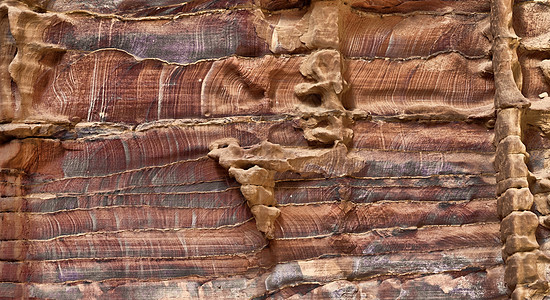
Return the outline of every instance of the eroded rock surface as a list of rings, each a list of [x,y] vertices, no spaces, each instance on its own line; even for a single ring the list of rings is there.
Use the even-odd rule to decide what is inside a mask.
[[[550,269],[550,145],[549,6],[540,1],[354,0],[347,1],[257,0],[126,1],[0,0],[0,297],[59,299],[241,299],[256,298],[283,299],[503,299],[541,299],[547,294]]]

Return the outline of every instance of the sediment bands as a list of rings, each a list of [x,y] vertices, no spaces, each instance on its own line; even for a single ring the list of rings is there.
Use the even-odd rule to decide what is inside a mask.
[[[35,297],[47,297],[53,295],[60,299],[67,299],[89,295],[104,297],[103,290],[108,290],[108,297],[125,297],[129,295],[160,297],[183,297],[187,298],[200,297],[210,298],[217,297],[226,297],[252,298],[261,295],[286,298],[293,296],[303,297],[305,293],[318,298],[326,298],[335,290],[345,289],[368,297],[381,298],[390,298],[403,291],[414,297],[423,297],[428,289],[430,297],[449,297],[464,298],[469,296],[468,291],[473,288],[479,298],[493,298],[501,296],[503,291],[491,288],[499,283],[503,273],[503,268],[498,266],[456,277],[450,274],[425,274],[415,278],[398,280],[394,279],[379,280],[368,274],[380,273],[380,263],[376,264],[372,257],[353,257],[344,259],[338,258],[321,259],[283,264],[273,272],[265,272],[258,276],[240,275],[209,280],[189,278],[166,280],[144,281],[133,279],[116,279],[90,283],[77,283],[69,285],[57,284],[28,284],[29,294]],[[440,252],[427,254],[420,259],[416,256],[406,260],[401,256],[384,256],[384,269],[400,267],[400,271],[405,272],[412,270],[406,268],[407,264],[417,264],[430,265],[432,270],[442,266],[441,262],[447,256]],[[14,291],[7,296],[15,295],[23,289],[23,284],[11,283],[3,283],[0,287],[5,291]],[[489,257],[497,252],[484,248],[478,248],[474,251]],[[308,271],[322,272],[327,269],[334,270],[321,278]],[[242,291],[230,293],[226,290],[236,286],[247,286]],[[445,291],[432,289],[435,281],[445,287]],[[363,273],[355,273],[349,269],[362,266]],[[455,257],[465,258],[469,256],[467,253],[461,254],[454,252]],[[353,274],[354,281],[347,281],[348,274]],[[363,280],[355,279],[367,275]],[[269,287],[265,284],[269,278]]]
[[[13,140],[2,147],[6,156],[3,166],[18,167],[34,174],[32,178],[15,174],[8,176],[23,176],[21,182],[10,184],[28,192],[17,209],[16,189],[12,198],[2,198],[2,203],[10,201],[13,207],[3,206],[2,227],[19,228],[3,236],[4,266],[6,281],[23,280],[11,277],[11,270],[44,270],[26,279],[38,283],[125,278],[175,278],[198,275],[207,278],[250,272],[257,268],[271,268],[278,262],[309,259],[329,254],[368,255],[411,255],[411,262],[424,256],[422,249],[462,251],[472,243],[498,252],[497,218],[493,201],[494,179],[490,162],[492,133],[479,124],[451,123],[436,124],[356,122],[355,153],[366,160],[365,168],[348,178],[321,179],[315,176],[305,177],[283,173],[276,177],[276,197],[281,205],[281,214],[276,224],[275,238],[268,247],[257,231],[236,184],[215,162],[202,156],[210,142],[226,134],[240,137],[247,145],[260,141],[258,133],[267,134],[273,141],[295,147],[307,147],[299,132],[293,133],[293,120],[282,120],[228,123],[223,126],[213,123],[194,126],[172,124],[136,131],[73,129],[65,134],[66,140],[35,139]],[[450,141],[431,132],[447,131],[456,138]],[[99,263],[112,274],[93,271]],[[100,157],[112,162],[108,165],[92,157]],[[425,201],[428,190],[434,202]],[[340,202],[351,199],[349,208]],[[28,152],[45,154],[38,156],[28,156]],[[142,266],[145,271],[128,271]],[[14,210],[25,212],[22,219]],[[411,251],[419,254],[396,254]],[[69,269],[78,271],[66,276]],[[46,287],[36,285],[37,291]]]
[[[258,10],[264,4],[238,4],[231,10],[224,1],[189,1],[180,5],[188,7],[197,5],[214,9],[201,13],[162,18],[125,18],[114,15],[91,15],[85,12],[49,13],[41,14],[16,6],[4,6],[4,19],[9,29],[3,50],[3,60],[11,62],[10,73],[21,92],[23,108],[18,117],[26,119],[42,119],[46,117],[76,117],[89,121],[140,123],[159,119],[252,114],[270,114],[293,113],[298,102],[293,93],[294,86],[305,81],[298,71],[304,55],[312,51],[304,45],[286,52],[299,56],[271,56],[270,46],[283,42],[278,36],[298,18],[304,18],[305,11],[285,10],[268,15]],[[487,69],[490,45],[487,37],[488,17],[483,9],[481,14],[441,14],[423,10],[418,14],[383,15],[362,12],[356,8],[379,4],[357,2],[338,6],[342,27],[339,48],[344,57],[348,57],[345,76],[353,88],[342,97],[347,108],[359,108],[376,115],[428,114],[468,117],[490,115],[493,90],[492,79]],[[16,115],[8,84],[1,88],[6,95],[4,118]],[[384,4],[401,8],[426,2],[398,1]],[[457,9],[452,2],[440,1],[441,8]],[[9,43],[14,40],[21,44],[16,55]],[[139,9],[129,4],[119,3],[118,8]],[[78,1],[71,9],[84,9]],[[46,10],[62,3],[50,2]],[[415,38],[407,30],[415,26]],[[290,1],[300,8],[304,4],[299,1]],[[208,41],[216,40],[216,47],[210,47]],[[94,5],[85,5],[90,10]]]
[[[206,230],[219,228],[226,234],[231,234],[233,226],[241,227],[252,218],[244,202],[233,207],[211,208],[189,208],[157,207],[145,205],[123,206],[100,206],[88,209],[84,208],[77,210],[66,209],[53,212],[34,212],[26,215],[25,220],[29,227],[38,228],[31,232],[23,232],[22,226],[28,226],[18,223],[16,214],[6,212],[2,214],[4,226],[13,226],[15,230],[2,233],[2,239],[14,241],[5,245],[17,245],[22,244],[14,240],[23,238],[35,241],[51,239],[59,241],[69,242],[69,238],[83,239],[87,236],[92,239],[100,239],[102,234],[112,238],[126,230],[131,235],[133,230],[137,238],[140,233],[162,236],[185,237],[201,232],[208,236],[215,236],[216,232]],[[328,235],[337,231],[352,233],[360,233],[379,228],[404,227],[419,227],[433,225],[461,225],[470,222],[497,222],[495,203],[493,199],[468,202],[461,201],[419,202],[390,201],[368,204],[352,205],[349,212],[342,211],[342,206],[335,201],[320,204],[292,205],[288,203],[281,207],[282,215],[278,222],[276,236],[283,238],[307,237],[310,232],[316,235]],[[318,222],[319,218],[331,222]],[[175,228],[171,231],[162,229]]]
[[[125,264],[132,268],[139,268],[140,262],[145,264],[143,273],[132,275],[145,280],[148,275],[153,278],[170,278],[196,275],[206,277],[226,276],[246,272],[250,269],[264,267],[270,268],[277,263],[315,258],[333,255],[401,255],[405,257],[421,257],[420,251],[469,251],[461,248],[471,248],[468,244],[475,244],[479,247],[498,249],[501,242],[496,234],[491,234],[499,227],[498,223],[455,227],[445,227],[441,226],[410,230],[404,229],[400,230],[392,229],[359,234],[345,234],[295,239],[274,239],[267,248],[262,243],[263,239],[260,233],[256,233],[255,240],[259,243],[254,246],[251,240],[254,230],[245,230],[249,233],[243,236],[238,229],[232,229],[232,234],[224,238],[200,239],[201,231],[188,234],[181,232],[174,233],[166,232],[162,234],[168,237],[158,239],[154,233],[142,233],[122,232],[117,235],[120,239],[100,234],[41,242],[33,242],[31,248],[24,248],[27,252],[24,262],[10,261],[2,261],[3,270],[2,281],[24,282],[26,276],[27,280],[38,283],[89,280],[101,280],[126,277],[131,273],[125,273]],[[499,264],[498,258],[478,258],[492,266]],[[63,278],[62,274],[72,268],[77,268],[71,278]],[[21,272],[20,268],[41,269],[41,272],[31,273]],[[103,265],[103,268],[112,268],[112,272],[100,272],[95,264]],[[13,251],[16,255],[24,245],[14,245]],[[141,236],[130,240],[128,235]],[[256,225],[248,223],[251,229]],[[159,247],[164,242],[167,247]],[[228,241],[232,242],[233,246],[229,246]],[[105,252],[108,248],[111,252]]]
[[[44,88],[34,88],[32,105],[37,112],[31,112],[30,117],[40,118],[38,112],[78,118],[89,121],[136,123],[165,119],[213,116],[295,114],[300,101],[294,97],[294,86],[305,81],[298,71],[302,57],[279,57],[269,56],[254,59],[233,57],[215,61],[205,61],[190,65],[174,65],[155,60],[137,60],[133,57],[117,50],[103,50],[70,59],[71,55],[65,55],[60,65],[51,72],[52,83]],[[492,79],[482,76],[482,66],[488,61],[484,59],[469,60],[456,53],[448,53],[424,60],[395,61],[380,59],[367,60],[357,59],[347,61],[348,67],[346,74],[353,89],[344,96],[346,105],[350,108],[358,108],[376,115],[429,115],[462,118],[490,115],[493,89]]]
[[[301,0],[174,0],[134,1],[0,0],[0,296],[16,298],[97,299],[140,299],[187,298],[196,299],[339,298],[393,299],[404,296],[416,299],[490,299],[506,297],[507,289],[502,283],[505,272],[499,228],[502,209],[497,209],[497,182],[507,174],[496,174],[494,137],[503,135],[502,123],[495,128],[494,94],[490,24],[490,1],[404,0],[305,1]],[[523,17],[513,21],[524,38],[517,49],[525,78],[523,92],[534,99],[547,84],[540,63],[549,58],[539,49],[546,32]],[[542,171],[549,144],[534,127],[526,131],[525,144],[532,149],[530,168]],[[519,3],[514,9],[546,25],[545,8],[533,3]],[[540,234],[541,244],[550,235],[545,231]]]

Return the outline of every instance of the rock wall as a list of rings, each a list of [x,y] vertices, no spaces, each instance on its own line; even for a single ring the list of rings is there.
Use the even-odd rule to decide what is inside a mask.
[[[72,299],[216,299],[324,299],[542,299],[549,293],[550,255],[549,153],[550,89],[550,6],[547,1],[473,0],[350,0],[314,1],[292,0],[158,0],[152,1],[0,0],[0,297]]]

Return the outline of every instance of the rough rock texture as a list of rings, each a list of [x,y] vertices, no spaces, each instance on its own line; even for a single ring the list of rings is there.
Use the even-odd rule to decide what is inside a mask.
[[[0,298],[87,299],[454,299],[541,299],[549,294],[550,264],[550,124],[550,7],[546,1],[476,0],[311,0],[158,0],[152,1],[0,0]]]

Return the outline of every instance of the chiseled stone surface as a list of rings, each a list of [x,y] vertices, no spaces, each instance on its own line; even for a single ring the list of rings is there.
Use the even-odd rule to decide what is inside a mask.
[[[548,30],[550,8],[539,1],[469,0],[271,0],[122,0],[0,0],[0,297],[56,299],[436,299],[538,299],[547,292],[550,267],[550,168],[549,112],[544,92],[550,92]]]

